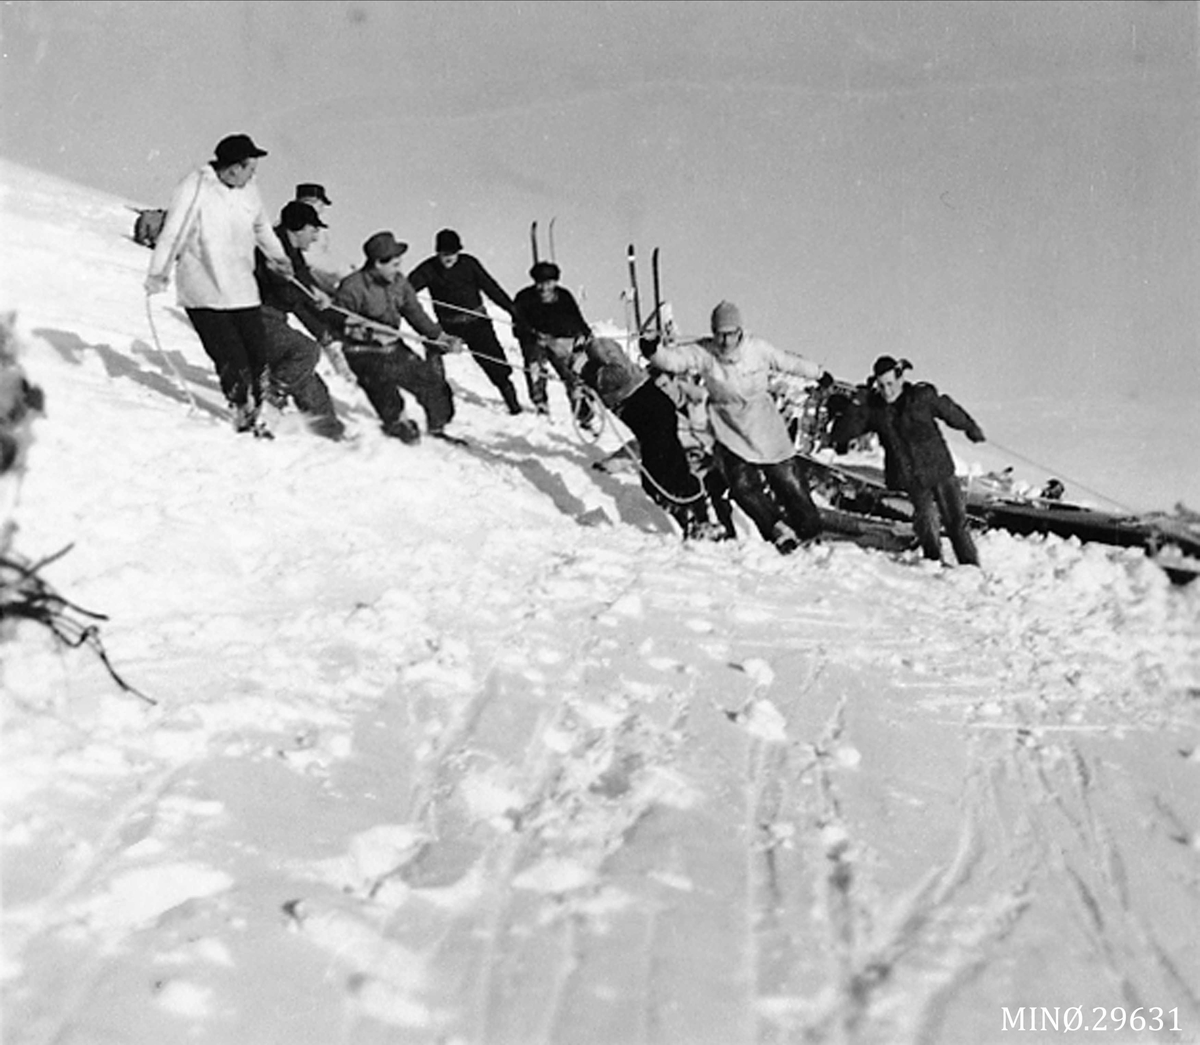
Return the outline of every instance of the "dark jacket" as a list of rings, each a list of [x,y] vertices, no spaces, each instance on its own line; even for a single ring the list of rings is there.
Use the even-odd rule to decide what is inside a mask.
[[[516,318],[515,335],[521,344],[534,341],[540,333],[555,338],[574,338],[580,336],[590,336],[590,329],[573,295],[563,287],[556,288],[556,299],[548,304],[541,300],[536,284],[520,290],[515,298]]]
[[[325,315],[312,298],[286,279],[269,268],[263,253],[259,249],[256,253],[255,275],[259,288],[263,306],[282,314],[294,313],[306,329],[319,340],[340,326],[334,315]],[[273,229],[285,253],[292,263],[296,281],[311,290],[318,286],[303,253],[291,243],[283,226],[279,225]]]
[[[435,313],[440,323],[452,333],[455,327],[487,320],[483,299],[484,294],[511,315],[515,312],[514,302],[473,255],[460,253],[454,265],[447,269],[436,255],[427,258],[411,271],[408,280],[415,291],[428,289],[433,299]]]
[[[983,432],[969,414],[948,396],[940,394],[932,383],[906,383],[899,397],[890,405],[874,390],[868,392],[864,401],[853,402],[834,426],[832,438],[836,451],[843,454],[853,439],[872,431],[878,434],[885,453],[885,475],[888,488],[898,490],[930,487],[955,475],[954,462],[936,421],[941,421],[953,428],[964,431],[973,442],[983,441]]]
[[[379,277],[373,268],[368,265],[350,274],[339,285],[334,299],[337,305],[355,314],[397,330],[404,319],[424,338],[434,340],[441,338],[443,329],[424,311],[411,284],[402,275],[390,284]]]

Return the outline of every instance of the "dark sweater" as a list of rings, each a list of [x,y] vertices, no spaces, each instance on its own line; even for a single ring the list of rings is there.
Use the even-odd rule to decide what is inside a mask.
[[[565,288],[557,287],[555,300],[549,303],[542,302],[535,284],[518,291],[515,301],[517,321],[515,333],[520,342],[534,341],[539,334],[548,335],[555,338],[571,338],[590,335],[590,329],[573,295]]]
[[[409,273],[408,280],[415,291],[428,289],[432,297],[435,313],[442,326],[451,332],[454,327],[485,321],[483,294],[511,315],[515,312],[514,302],[473,255],[461,253],[453,266],[446,268],[436,255],[427,258]]]

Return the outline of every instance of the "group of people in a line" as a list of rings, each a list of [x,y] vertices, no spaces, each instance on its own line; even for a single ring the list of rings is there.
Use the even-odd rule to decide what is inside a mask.
[[[184,179],[173,194],[150,264],[146,293],[165,291],[173,271],[179,300],[216,370],[238,431],[269,438],[262,414],[263,402],[294,403],[318,434],[336,440],[345,432],[317,366],[323,349],[337,372],[358,381],[389,436],[416,443],[422,432],[405,407],[405,391],[422,406],[429,435],[446,437],[455,404],[442,359],[447,352],[469,351],[495,388],[511,415],[523,410],[484,298],[509,314],[522,353],[527,394],[534,411],[547,413],[550,372],[563,381],[578,421],[604,408],[616,415],[637,439],[643,489],[675,519],[686,537],[733,537],[731,502],[741,508],[763,538],[785,554],[820,536],[823,520],[810,494],[804,465],[768,384],[774,371],[829,385],[833,379],[816,363],[746,332],[737,306],[724,300],[711,312],[711,336],[687,343],[651,337],[638,340],[643,360],[636,360],[615,340],[595,336],[553,261],[534,262],[530,284],[511,299],[451,228],[437,232],[433,254],[404,275],[401,260],[409,247],[390,231],[377,231],[363,243],[364,264],[335,283],[322,285],[304,257],[319,237],[330,200],[321,184],[301,183],[272,226],[253,180],[258,160],[267,155],[249,136],[237,133],[218,142],[213,160]],[[926,557],[941,558],[939,516],[960,562],[978,563],[949,452],[936,422],[941,421],[981,441],[984,434],[962,408],[930,385],[905,382],[907,362],[879,358],[867,388],[842,414],[832,434],[839,451],[868,430],[878,433],[885,451],[888,483],[911,496],[916,534]],[[698,402],[705,410],[701,439],[685,446]],[[417,295],[424,289],[431,297],[434,316],[429,316]]]

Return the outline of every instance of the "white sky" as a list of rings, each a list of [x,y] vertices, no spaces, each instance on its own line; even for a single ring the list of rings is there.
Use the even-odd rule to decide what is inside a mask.
[[[3,133],[0,154],[150,204],[163,204],[176,180],[228,132],[247,131],[272,154],[259,167],[264,196],[274,211],[301,180],[323,181],[333,198],[331,243],[339,258],[357,264],[361,240],[382,227],[413,243],[412,263],[429,251],[437,228],[452,225],[512,293],[526,281],[529,221],[557,217],[558,258],[591,319],[620,318],[626,243],[662,248],[664,285],[685,330],[701,331],[716,300],[733,298],[754,330],[857,379],[881,352],[902,356],[985,419],[1003,400],[1027,395],[1167,397],[1173,410],[1194,411],[1200,442],[1200,349],[1197,337],[1197,9],[1192,3],[1004,3],[10,3],[3,5]]]

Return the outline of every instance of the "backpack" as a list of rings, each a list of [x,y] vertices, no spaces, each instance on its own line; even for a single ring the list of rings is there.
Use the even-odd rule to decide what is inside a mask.
[[[155,246],[165,221],[167,213],[165,209],[138,209],[133,231],[133,239],[135,243],[151,248]]]

